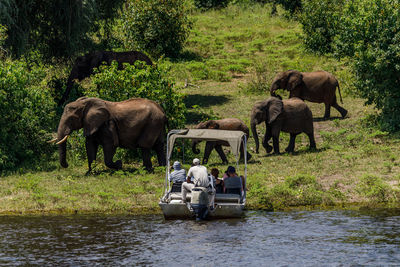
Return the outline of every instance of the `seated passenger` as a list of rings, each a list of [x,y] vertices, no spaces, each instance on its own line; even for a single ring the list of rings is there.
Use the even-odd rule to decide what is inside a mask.
[[[242,195],[244,185],[243,184],[243,179],[236,174],[236,170],[233,166],[229,166],[226,172],[227,176],[223,180],[224,189],[224,193],[233,194],[237,194]]]
[[[185,169],[182,169],[181,164],[179,161],[175,161],[173,165],[174,172],[170,173],[169,178],[168,178],[170,182],[177,183],[181,183],[185,182],[186,177],[186,173]]]
[[[187,192],[191,192],[191,190],[195,187],[203,187],[207,188],[210,184],[206,167],[200,165],[200,160],[196,158],[193,161],[193,166],[189,170],[187,176],[187,181],[182,184],[182,202],[186,204],[186,198]],[[193,177],[193,182],[191,178],[191,177]]]
[[[219,178],[218,179],[219,171],[217,168],[213,168],[211,171],[211,175],[214,185],[214,187],[216,191],[216,193],[223,193],[223,180]]]

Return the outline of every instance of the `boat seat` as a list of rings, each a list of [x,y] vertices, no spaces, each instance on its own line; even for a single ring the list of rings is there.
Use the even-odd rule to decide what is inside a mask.
[[[182,199],[182,195],[179,191],[179,193],[175,192],[171,192],[170,196],[170,200],[180,200]],[[191,193],[187,193],[186,197],[187,201],[190,201],[191,199]]]
[[[171,192],[178,192],[180,193],[182,189],[181,190],[183,182],[175,182],[173,184],[172,183]]]
[[[215,197],[215,202],[219,202],[228,203],[230,202],[235,203],[240,203],[241,199],[241,196],[238,194],[221,194],[217,193]]]

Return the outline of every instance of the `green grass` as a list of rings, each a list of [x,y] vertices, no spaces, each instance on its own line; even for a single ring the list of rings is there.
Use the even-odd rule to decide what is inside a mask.
[[[362,205],[375,205],[398,206],[400,194],[400,141],[399,136],[380,131],[376,125],[376,112],[371,106],[364,106],[364,100],[357,97],[352,86],[352,75],[345,62],[338,62],[331,58],[317,56],[304,51],[299,24],[279,16],[270,17],[270,6],[255,5],[247,8],[232,5],[225,9],[193,14],[195,23],[181,58],[173,61],[165,59],[160,63],[170,66],[170,76],[176,81],[176,88],[185,94],[185,102],[188,108],[187,126],[191,127],[203,119],[236,117],[249,124],[251,108],[255,102],[269,97],[268,88],[276,72],[295,68],[301,71],[326,70],[337,76],[341,86],[344,106],[349,112],[349,117],[342,120],[336,110],[330,111],[334,119],[323,121],[324,105],[307,102],[315,119],[314,127],[317,146],[317,151],[308,151],[308,139],[304,134],[297,136],[295,152],[291,154],[271,155],[261,148],[259,154],[254,153],[254,139],[250,138],[248,148],[253,157],[248,166],[248,208],[277,210],[298,207]],[[108,169],[100,162],[96,164],[94,172],[86,177],[86,159],[73,158],[69,169],[60,169],[56,155],[48,170],[29,173],[20,172],[2,177],[0,181],[0,213],[67,212],[160,212],[157,203],[162,194],[164,179],[164,168],[156,168],[155,173],[149,174],[142,170],[139,162],[124,163],[124,170],[115,172]],[[210,158],[208,167],[218,167],[222,173],[228,167],[220,165],[220,160],[215,150]],[[282,133],[280,139],[280,147],[282,152],[290,140],[288,134]],[[265,130],[263,125],[259,125],[258,130],[262,135]],[[229,162],[234,162],[233,156],[229,154]],[[280,92],[286,99],[288,93]],[[244,165],[240,165],[241,173]],[[184,88],[185,83],[191,84]]]

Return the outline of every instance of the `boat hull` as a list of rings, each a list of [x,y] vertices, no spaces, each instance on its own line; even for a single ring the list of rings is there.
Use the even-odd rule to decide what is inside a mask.
[[[239,218],[244,216],[244,210],[245,204],[236,204],[224,203],[218,204],[217,202],[216,208],[209,212],[208,219],[225,218]],[[191,219],[195,218],[194,213],[189,210],[187,204],[181,203],[166,203],[160,202],[159,205],[164,215],[164,218],[169,219]]]

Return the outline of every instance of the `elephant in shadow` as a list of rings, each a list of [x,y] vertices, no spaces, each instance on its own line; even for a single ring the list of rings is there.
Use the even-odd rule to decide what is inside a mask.
[[[57,137],[49,142],[56,142],[59,146],[60,165],[65,168],[68,167],[66,156],[66,142],[72,131],[83,128],[84,135],[86,138],[86,150],[88,161],[89,173],[91,170],[91,163],[95,160],[99,145],[103,146],[104,159],[106,166],[113,169],[122,169],[122,164],[121,160],[114,162],[113,159],[117,147],[132,149],[141,148],[142,150],[143,164],[148,171],[152,169],[150,149],[156,150],[159,165],[164,166],[166,162],[165,158],[164,147],[165,126],[167,122],[166,116],[161,106],[155,102],[147,99],[139,98],[134,98],[120,102],[111,102],[96,98],[81,97],[77,100],[66,105],[58,126]]]
[[[274,153],[279,155],[279,136],[281,131],[288,133],[290,133],[290,139],[288,147],[286,149],[287,152],[293,152],[295,147],[295,140],[297,135],[303,132],[308,135],[310,143],[310,149],[316,149],[316,145],[314,137],[313,120],[312,113],[304,101],[299,98],[293,98],[282,100],[276,97],[271,97],[266,100],[257,102],[253,107],[251,113],[251,127],[256,146],[256,153],[259,153],[259,141],[256,126],[264,121],[267,129],[263,139],[262,144],[268,153],[272,151],[272,147],[268,143],[272,136]]]
[[[343,119],[347,115],[348,111],[342,107],[338,105],[336,95],[336,88],[338,88],[341,103],[343,103],[338,81],[335,76],[330,73],[325,71],[305,72],[301,72],[294,70],[290,70],[276,74],[270,89],[271,96],[277,96],[275,91],[278,89],[284,89],[290,92],[289,98],[296,97],[312,102],[321,103],[325,103],[325,108],[324,119],[330,119],[330,108],[333,107],[340,113]]]
[[[209,129],[230,130],[243,131],[246,135],[247,141],[249,137],[249,129],[244,122],[239,119],[233,118],[225,118],[227,119],[215,120],[210,120],[203,122],[201,122],[195,126],[195,129]],[[221,146],[228,146],[229,148],[229,143],[225,141],[207,141],[206,143],[203,160],[202,159],[202,164],[206,164],[213,149],[215,149],[219,155],[224,164],[227,164],[228,162],[227,158]],[[196,140],[192,140],[192,152],[199,155],[200,151],[196,146],[202,141]],[[243,154],[244,150],[242,145],[240,154],[240,158],[243,158]],[[252,155],[247,152],[247,160],[251,159]]]
[[[124,63],[134,64],[134,62],[138,60],[143,61],[148,65],[152,65],[153,64],[150,58],[144,54],[140,52],[136,51],[116,52],[110,51],[96,51],[77,57],[75,61],[67,81],[67,86],[65,91],[63,95],[58,104],[60,106],[67,100],[70,92],[72,88],[73,82],[76,78],[80,81],[88,77],[93,74],[93,69],[98,67],[104,62],[109,66],[113,60],[118,62],[119,69],[122,69]]]

